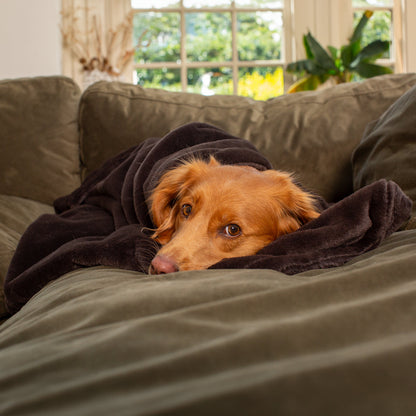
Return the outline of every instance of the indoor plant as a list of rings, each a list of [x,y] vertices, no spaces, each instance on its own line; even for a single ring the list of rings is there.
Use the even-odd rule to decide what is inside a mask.
[[[328,46],[328,51],[325,50],[310,32],[303,36],[303,42],[306,54],[306,59],[300,60],[289,64],[286,69],[290,72],[303,76],[289,88],[288,92],[294,92],[315,89],[329,80],[336,84],[344,82],[349,82],[355,74],[363,78],[367,78],[393,72],[389,67],[376,64],[375,61],[385,52],[389,50],[389,41],[376,40],[363,47],[362,44],[363,30],[373,13],[372,11],[366,10],[354,30],[348,44],[338,48],[332,46]]]

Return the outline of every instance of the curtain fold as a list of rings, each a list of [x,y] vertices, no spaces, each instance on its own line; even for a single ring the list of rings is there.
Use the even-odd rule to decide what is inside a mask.
[[[61,0],[61,27],[63,47],[62,52],[62,71],[63,75],[73,78],[82,88],[84,75],[83,66],[80,62],[81,57],[90,60],[101,51],[104,56],[106,54],[105,45],[110,43],[109,39],[111,35],[110,31],[115,30],[125,19],[131,9],[130,0]],[[130,82],[132,78],[131,74],[132,64],[129,62],[126,69],[123,74],[123,80]],[[71,42],[72,47],[69,46],[67,40]]]

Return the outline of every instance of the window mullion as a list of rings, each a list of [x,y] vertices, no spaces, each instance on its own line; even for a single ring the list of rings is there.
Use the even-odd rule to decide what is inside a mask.
[[[395,71],[400,73],[404,72],[405,65],[404,54],[403,45],[404,47],[404,31],[403,33],[404,25],[403,13],[400,2],[396,1],[394,3],[392,15],[393,22],[392,23],[393,36],[394,42],[393,46],[395,65]]]
[[[180,0],[180,26],[181,38],[180,36],[181,42],[180,48],[181,68],[181,86],[183,92],[187,90],[187,64],[186,41],[186,28],[185,9],[183,4],[183,0]]]
[[[238,51],[237,46],[238,48],[237,35],[237,14],[235,5],[235,1],[233,0],[232,3],[231,17],[232,39],[232,70],[233,90],[233,94],[236,95],[238,94],[238,70],[239,69],[238,62]]]
[[[279,13],[284,16],[287,3],[295,0],[284,0],[284,6],[272,7],[264,7],[260,4],[253,7],[249,5],[239,5],[237,0],[231,0],[225,8],[214,4],[211,8],[209,0],[204,2],[202,7],[196,7],[197,3],[190,5],[186,8],[186,0],[179,0],[171,7],[156,7],[144,2],[137,3],[146,7],[132,8],[138,13],[167,13],[176,14],[175,21],[179,17],[179,31],[180,37],[175,45],[176,57],[172,60],[168,50],[166,62],[152,62],[152,57],[146,58],[146,63],[134,62],[134,69],[142,68],[148,70],[148,73],[143,70],[143,82],[153,82],[156,76],[160,76],[170,84],[174,85],[175,90],[191,91],[199,91],[197,84],[201,82],[200,74],[206,72],[213,72],[219,79],[213,78],[210,91],[204,93],[211,94],[214,88],[219,93],[229,93],[246,95],[250,88],[256,91],[261,91],[261,88],[252,88],[253,81],[258,84],[274,83],[265,77],[269,72],[278,77],[275,85],[281,85],[283,76],[275,74],[273,67],[285,66],[285,52],[281,51],[282,55],[279,59],[266,59],[274,56],[266,52],[258,54],[261,59],[264,54],[264,59],[250,60],[253,56],[253,45],[247,44],[247,58],[239,55],[239,42],[249,42],[245,39],[240,39],[239,30],[240,13],[252,14],[255,16],[256,12],[269,13],[259,25],[270,29],[265,36],[265,42],[270,42],[278,32],[280,23],[274,23],[267,26],[271,13]],[[187,33],[189,23],[193,27],[190,21],[190,13],[217,13],[222,15],[224,19],[228,15],[226,22],[231,26],[219,28],[227,32],[226,37],[231,36],[231,44],[227,46],[227,54],[217,55],[220,60],[204,61],[198,59],[211,59],[201,52],[196,63],[189,55],[190,39]],[[155,46],[155,51],[161,48],[162,53],[166,52],[164,46],[165,39],[161,39]],[[246,26],[255,25],[257,21],[251,21],[248,17],[244,22]],[[222,19],[213,18],[209,20],[211,26]],[[282,35],[281,48],[285,50],[285,34]],[[272,71],[260,69],[256,67],[272,67]],[[228,68],[228,70],[217,72],[216,68]],[[170,76],[172,72],[176,72],[174,82]],[[170,31],[171,36],[177,37],[174,31]],[[178,86],[178,70],[180,74],[180,83]],[[203,16],[197,16],[196,20],[203,19]],[[163,20],[159,23],[156,18],[157,24],[163,25]],[[242,79],[241,84],[239,78],[241,72]],[[231,45],[231,56],[228,51]],[[205,71],[200,69],[213,68]],[[269,90],[275,90],[270,85]],[[170,74],[164,75],[165,70]],[[201,32],[197,35],[201,38]],[[177,50],[179,46],[179,55]],[[281,18],[276,14],[277,18]],[[152,70],[156,70],[153,74]]]

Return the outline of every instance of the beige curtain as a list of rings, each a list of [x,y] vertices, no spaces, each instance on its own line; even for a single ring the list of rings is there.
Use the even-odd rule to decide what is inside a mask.
[[[72,42],[70,48],[66,43],[63,35],[62,68],[63,74],[72,78],[82,87],[83,84],[84,72],[78,57],[88,55],[92,58],[97,49],[97,41],[96,36],[91,35],[97,27],[101,35],[101,43],[104,44],[108,39],[110,30],[115,30],[125,19],[131,9],[129,0],[61,0],[62,14],[62,31],[70,35],[71,39],[76,39],[81,40],[81,42]],[[127,82],[131,82],[132,65],[130,62],[123,73],[123,80]],[[72,14],[76,18],[75,25],[70,25],[68,17]],[[85,35],[90,32],[90,36]]]
[[[403,13],[403,9],[401,1],[395,0],[394,4],[393,13],[393,35],[394,43],[393,48],[395,55],[395,72],[400,73],[405,72],[405,67],[403,49],[404,44],[403,33],[404,26]]]
[[[352,4],[351,0],[292,0],[291,4],[293,9],[294,16],[293,23],[294,27],[293,29],[295,41],[295,59],[300,59],[304,58],[304,52],[302,36],[309,31],[319,40],[322,45],[331,45],[338,47],[346,43],[348,38],[351,34],[351,29],[353,25]]]

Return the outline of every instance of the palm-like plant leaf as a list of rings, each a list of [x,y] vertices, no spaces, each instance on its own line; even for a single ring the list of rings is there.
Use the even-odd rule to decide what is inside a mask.
[[[352,44],[348,44],[341,47],[341,59],[344,65],[344,66],[348,68],[350,64],[353,60],[353,51]]]
[[[352,68],[356,67],[358,63],[365,61],[373,61],[380,57],[383,53],[389,50],[389,43],[390,42],[386,41],[377,40],[372,42],[365,47],[359,52],[350,66]]]
[[[332,46],[329,46],[327,47],[331,54],[332,59],[335,61],[338,59],[338,55],[339,51],[336,47]]]
[[[350,37],[350,42],[353,43],[358,41],[359,42],[361,41],[363,30],[367,24],[367,23],[372,16],[373,12],[369,10],[366,10],[363,14],[359,22],[355,28],[351,38]]]
[[[287,65],[286,69],[288,72],[295,73],[301,73],[307,71],[308,67],[308,60],[306,59],[304,60],[302,60],[296,61]]]
[[[291,93],[311,90],[315,90],[319,85],[323,83],[326,79],[321,79],[319,76],[315,75],[309,75],[309,76],[302,78],[293,84],[292,84],[288,90],[288,93]]]
[[[309,45],[307,35],[304,35],[303,38],[303,43],[306,55],[306,58],[312,60],[314,59],[314,54],[313,54]]]
[[[320,67],[329,71],[337,72],[337,68],[333,59],[327,52],[311,34],[309,31],[306,37],[306,41],[309,45],[310,51],[313,55],[313,59],[316,64]]]
[[[303,36],[303,42],[307,59],[300,60],[292,63],[287,66],[287,71],[302,74],[309,74],[296,82],[293,86],[289,88],[289,92],[293,92],[314,89],[332,76],[335,78],[335,82],[347,82],[351,80],[354,72],[359,74],[362,78],[367,78],[393,72],[390,68],[372,63],[385,52],[389,49],[389,41],[376,40],[361,49],[361,43],[363,31],[373,12],[366,10],[362,16],[355,29],[348,45],[344,45],[339,49],[328,45],[328,51],[323,48],[310,32]]]
[[[306,59],[304,60],[300,60],[289,64],[286,68],[287,71],[293,73],[299,73],[301,74],[305,72],[312,75],[325,75],[327,72],[327,70],[318,65],[315,61],[315,60],[310,59]]]
[[[389,74],[393,72],[389,67],[387,67],[371,63],[365,62],[359,62],[355,68],[354,69],[361,77],[365,78],[369,78],[380,75]]]
[[[341,57],[343,64],[345,68],[349,68],[352,61],[353,62],[354,61],[360,50],[360,43],[361,42],[357,41],[356,42],[352,42],[347,45],[342,46],[341,49]]]

